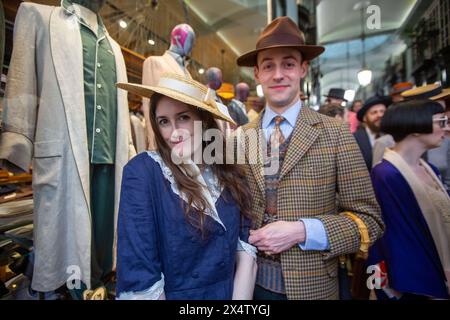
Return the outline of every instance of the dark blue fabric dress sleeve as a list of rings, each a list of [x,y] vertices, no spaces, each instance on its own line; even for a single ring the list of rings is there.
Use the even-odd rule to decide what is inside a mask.
[[[145,153],[137,156],[124,167],[123,174],[118,220],[117,269],[117,296],[124,292],[136,292],[148,289],[161,279],[161,265],[158,247],[158,232],[154,196],[154,192],[152,192],[152,181],[153,177],[148,155]]]
[[[382,211],[382,216],[386,226],[385,234],[370,249],[368,264],[374,264],[382,261],[386,263],[390,287],[400,292],[431,296],[442,298],[448,297],[446,292],[442,269],[436,249],[426,222],[411,188],[399,171],[384,159],[383,162],[374,168],[371,173],[374,190]]]
[[[249,218],[242,216],[241,218],[240,233],[239,237],[241,241],[247,242],[248,244],[249,232],[251,225],[251,221]]]

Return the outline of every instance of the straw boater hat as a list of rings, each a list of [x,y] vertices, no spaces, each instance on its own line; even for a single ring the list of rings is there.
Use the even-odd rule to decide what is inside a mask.
[[[450,96],[450,88],[443,89],[440,84],[432,84],[419,87],[406,91],[401,94],[406,100],[419,99],[428,99],[436,101],[442,99],[448,99]]]
[[[210,113],[216,118],[235,124],[230,115],[226,106],[214,100],[215,96],[214,90],[210,89],[198,82],[188,78],[175,74],[166,73],[162,75],[157,86],[147,86],[139,84],[129,83],[117,83],[117,87],[137,95],[149,98],[155,93],[158,93],[171,98],[193,106],[197,107]]]
[[[257,64],[256,58],[258,53],[263,50],[272,48],[289,47],[298,49],[301,53],[304,60],[310,61],[320,55],[325,50],[324,46],[306,45],[304,35],[295,23],[294,21],[287,17],[279,17],[274,20],[268,25],[265,28],[259,37],[256,44],[256,49],[244,54],[237,59],[237,64],[240,66],[244,66],[251,67]]]

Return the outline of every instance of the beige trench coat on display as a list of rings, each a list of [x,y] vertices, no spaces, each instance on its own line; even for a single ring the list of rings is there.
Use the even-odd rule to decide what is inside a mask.
[[[67,280],[79,278],[90,288],[91,268],[91,231],[89,161],[84,96],[82,44],[77,18],[62,8],[22,2],[15,21],[13,53],[8,76],[3,119],[3,130],[0,140],[0,159],[5,159],[19,169],[28,171],[31,162],[33,167],[34,210],[34,235],[35,261],[32,288],[38,291],[51,291],[65,284]],[[117,90],[118,107],[115,170],[115,215],[116,223],[123,166],[135,153],[131,137],[127,93],[122,90]],[[106,34],[115,55],[118,82],[127,82],[126,69],[120,46]]]

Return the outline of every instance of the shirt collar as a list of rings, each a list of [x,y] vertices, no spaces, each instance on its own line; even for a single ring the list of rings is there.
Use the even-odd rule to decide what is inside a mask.
[[[185,62],[186,62],[184,57],[178,54],[177,53],[170,50],[166,50],[166,52],[170,55],[176,60],[179,65],[185,67]]]
[[[286,110],[281,116],[285,118],[285,119],[291,127],[295,127],[295,124],[299,114],[302,107],[302,103],[300,99],[298,99],[298,101],[293,105]],[[276,113],[267,103],[262,121],[262,127],[263,129],[267,129],[271,123],[274,118],[280,114]]]
[[[87,27],[90,28],[88,24],[86,23],[81,14],[81,13],[76,6],[74,6],[71,0],[62,0],[61,2],[61,6],[64,10],[66,14],[70,15],[74,15],[80,23],[81,23]],[[101,17],[97,14],[99,28],[101,28],[106,35],[107,32],[106,28],[104,25]]]

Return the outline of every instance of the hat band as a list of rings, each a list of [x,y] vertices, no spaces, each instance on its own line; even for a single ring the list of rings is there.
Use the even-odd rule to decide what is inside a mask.
[[[413,95],[405,98],[408,100],[413,99],[428,99],[433,97],[442,93],[442,86],[440,86],[437,88],[432,90],[418,95]]]
[[[286,45],[295,46],[304,45],[304,40],[300,37],[301,36],[284,33],[282,34],[278,33],[276,34],[268,35],[268,36],[261,39],[257,44],[256,48],[257,50],[272,46],[279,46]]]
[[[179,80],[171,78],[161,78],[157,86],[160,87],[176,91],[182,94],[190,97],[195,99],[204,104],[207,105],[223,115],[224,115],[230,119],[232,119],[230,115],[226,106],[214,100],[215,97],[214,90],[208,88],[206,94],[200,89],[194,86]]]
[[[176,79],[170,78],[161,78],[158,84],[158,87],[161,87],[176,91],[180,93],[191,97],[196,99],[197,100],[201,101],[204,99],[205,95],[202,90],[192,85],[190,85],[182,81]]]

